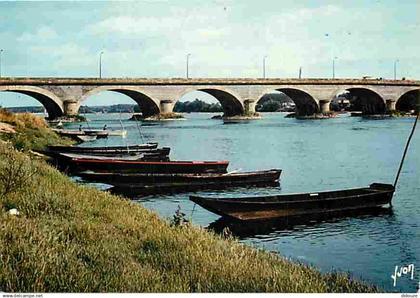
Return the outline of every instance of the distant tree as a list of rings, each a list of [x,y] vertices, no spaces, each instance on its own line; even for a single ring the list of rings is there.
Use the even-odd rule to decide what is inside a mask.
[[[272,112],[281,111],[283,106],[288,103],[289,103],[293,102],[288,96],[283,93],[268,93],[270,94],[265,94],[258,102],[258,103],[256,107],[256,111],[261,112]]]
[[[188,112],[186,113],[193,112],[220,112],[224,110],[220,104],[221,103],[214,103],[210,104],[205,102],[198,99],[193,100],[195,101],[189,102],[191,101],[181,102],[177,102],[174,107],[174,112]]]
[[[281,109],[281,103],[277,102],[279,101],[269,100],[271,101],[266,101],[266,102],[259,106],[258,107],[257,111],[260,112],[275,112]]]

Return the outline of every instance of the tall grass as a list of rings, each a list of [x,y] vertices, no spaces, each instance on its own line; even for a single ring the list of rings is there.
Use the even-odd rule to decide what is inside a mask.
[[[67,145],[73,143],[70,140],[61,138],[54,132],[48,128],[46,121],[42,118],[29,113],[15,114],[0,108],[0,122],[8,123],[14,126],[17,133],[11,134],[0,134],[0,139],[9,141],[19,150],[25,151],[30,150],[43,150],[47,145],[60,144]]]

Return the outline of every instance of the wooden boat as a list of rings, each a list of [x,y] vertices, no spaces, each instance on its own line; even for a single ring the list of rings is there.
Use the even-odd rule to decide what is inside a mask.
[[[50,157],[51,158],[50,163],[58,167],[59,169],[71,172],[78,172],[79,168],[74,164],[73,159],[84,159],[95,160],[108,161],[112,162],[116,160],[123,161],[169,161],[169,148],[163,148],[161,149],[153,149],[153,151],[141,152],[127,154],[125,153],[109,155],[102,155],[99,153],[92,154],[74,153],[63,153],[52,151],[41,151],[41,153]]]
[[[78,172],[90,170],[97,172],[104,172],[137,173],[225,173],[229,163],[228,161],[130,161],[118,159],[101,160],[88,158],[72,158],[67,165],[72,172]]]
[[[106,173],[84,172],[77,174],[85,180],[109,184],[115,186],[114,190],[125,193],[160,192],[177,191],[201,189],[214,189],[238,186],[263,185],[277,185],[281,174],[281,170],[274,169],[272,170],[223,174],[217,173],[193,174],[178,173],[176,174],[165,174],[161,173],[157,174],[139,173],[126,174],[118,173]]]
[[[92,159],[99,160],[116,160],[114,159],[129,161],[144,160],[145,156],[148,156],[143,153],[138,153],[130,155],[107,156],[95,155],[87,155],[76,153],[58,153],[56,157],[57,158],[61,158],[59,157],[69,160],[76,158]],[[167,157],[167,155],[162,155],[163,157]]]
[[[96,153],[102,155],[124,154],[127,153],[148,152],[156,149],[159,143],[147,143],[145,144],[134,145],[126,146],[113,146],[103,147],[105,146],[97,147],[89,147],[67,146],[48,146],[48,151],[64,153],[73,153],[90,154],[94,154]],[[161,148],[165,150],[171,150],[167,147]]]
[[[95,156],[107,156],[116,158],[125,157],[142,154],[158,155],[162,155],[169,156],[170,152],[170,147],[161,147],[163,148],[145,149],[119,150],[64,150],[62,151],[58,149],[52,148],[54,149],[48,149],[40,152],[40,153],[53,157],[57,156],[59,154],[64,153],[84,155]]]
[[[88,130],[84,130],[82,131],[85,135],[92,136],[96,136],[98,139],[103,138],[108,138],[108,137],[110,134],[108,130],[107,130],[89,129]]]
[[[76,130],[56,129],[51,129],[60,135],[62,136],[71,138],[77,141],[90,141],[99,138],[107,138],[108,136],[108,132],[106,131],[93,132],[86,133],[86,131],[82,130]]]
[[[300,216],[354,210],[381,207],[388,204],[391,206],[393,196],[403,165],[405,157],[419,117],[418,113],[404,150],[394,183],[395,184],[373,183],[368,187],[340,190],[308,193],[276,195],[233,198],[220,198],[196,196],[190,196],[190,200],[208,210],[221,216],[245,221],[250,220],[263,220],[293,216]]]
[[[80,143],[81,142],[86,142],[93,141],[97,139],[97,136],[95,135],[72,135],[71,138],[72,138],[78,142]]]
[[[271,219],[292,216],[300,216],[310,214],[325,213],[350,210],[378,207],[389,204],[390,205],[394,191],[394,185],[378,183],[373,183],[369,187],[311,193],[277,195],[231,198],[220,198],[196,196],[190,196],[190,200],[196,203],[206,209],[223,217],[227,217],[239,220],[252,220]]]
[[[90,135],[99,135],[116,136],[120,136],[125,137],[127,134],[127,130],[113,130],[105,129],[107,130],[101,129],[84,129],[85,134]]]

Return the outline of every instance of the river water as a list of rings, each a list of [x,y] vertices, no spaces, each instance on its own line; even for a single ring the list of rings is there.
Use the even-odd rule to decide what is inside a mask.
[[[172,160],[230,160],[229,170],[258,170],[276,168],[283,169],[280,187],[247,189],[242,187],[232,190],[198,192],[204,194],[244,195],[306,192],[366,186],[373,182],[392,183],[414,118],[378,120],[365,120],[344,115],[334,119],[318,120],[300,120],[285,118],[283,113],[265,113],[262,119],[239,124],[225,124],[220,120],[210,120],[211,114],[193,114],[185,114],[186,120],[155,123],[143,123],[139,131],[136,122],[128,121],[129,114],[86,115],[90,119],[89,126],[101,128],[105,124],[110,128],[121,129],[121,122],[128,131],[128,138],[115,137],[86,144],[82,146],[99,145],[132,144],[144,141],[157,141],[162,146],[170,146]],[[312,265],[325,272],[336,270],[348,272],[353,276],[370,282],[388,291],[405,292],[415,292],[420,279],[420,160],[420,133],[418,129],[413,138],[394,198],[392,211],[342,216],[328,219],[309,219],[304,222],[291,222],[264,225],[246,224],[229,226],[232,233],[245,243],[279,253],[293,260]],[[166,218],[171,218],[179,206],[186,215],[195,224],[220,230],[228,224],[220,220],[218,216],[188,201],[188,192],[183,194],[150,196],[136,199],[137,202]],[[397,279],[395,288],[391,275],[395,273],[395,268],[415,264],[414,280],[409,273]]]

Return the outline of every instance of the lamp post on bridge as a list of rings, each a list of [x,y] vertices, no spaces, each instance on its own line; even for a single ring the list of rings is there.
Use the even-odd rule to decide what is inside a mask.
[[[265,62],[267,57],[269,56],[265,55],[263,58],[263,77],[265,80],[266,76],[266,62]]]
[[[0,50],[0,78],[2,75],[1,69],[2,63],[2,59],[1,61],[2,56],[2,52],[5,50],[1,49]]]
[[[332,78],[335,79],[335,60],[339,58],[338,57],[334,57],[332,61]]]
[[[394,60],[394,80],[396,80],[397,66],[398,61],[399,63],[399,59],[395,59],[397,60]]]
[[[104,52],[102,50],[99,55],[99,77],[101,80],[102,76],[102,56]]]
[[[186,56],[186,78],[189,79],[189,58],[191,55],[191,53],[188,53]]]

